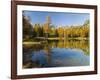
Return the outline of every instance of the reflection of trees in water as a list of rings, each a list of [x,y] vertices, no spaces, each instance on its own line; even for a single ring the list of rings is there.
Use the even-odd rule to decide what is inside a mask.
[[[32,50],[33,51],[38,51],[42,49],[43,49],[44,45],[38,44],[24,44],[23,46],[23,50],[24,52]]]
[[[44,51],[45,57],[46,60],[48,64],[51,64],[51,54],[52,56],[51,52],[51,48],[74,48],[81,49],[86,53],[84,54],[89,55],[89,41],[85,41],[85,40],[80,41],[78,40],[79,41],[73,40],[69,40],[65,41],[67,40],[54,41],[50,40],[52,41],[47,41],[47,39],[44,43],[40,44],[35,44],[23,45],[23,61],[24,69],[26,66],[26,68],[30,67],[28,68],[37,67],[43,67],[41,66],[37,63],[32,63],[31,58],[33,54],[32,52],[34,51],[38,52],[42,50]]]
[[[57,41],[56,39],[56,41],[52,40],[54,41],[51,40],[49,41],[45,41],[44,43],[40,44],[33,44],[27,45],[23,45],[23,51],[25,52],[29,51],[27,52],[31,51],[35,51],[44,50],[48,55],[50,52],[50,48],[74,48],[81,49],[88,54],[89,54],[89,41],[87,40],[61,40]]]
[[[39,44],[24,44],[23,47],[23,67],[26,68],[30,68],[34,66],[35,68],[35,66],[39,67],[39,65],[35,64],[33,64],[31,59],[33,54],[33,51],[38,51],[42,49],[43,49],[43,45]]]
[[[41,67],[43,66],[38,63],[40,62],[33,63],[31,59],[31,58],[33,55],[34,50],[36,52],[38,53],[34,53],[36,54],[40,54],[37,52],[42,51],[43,49],[44,53],[42,54],[45,54],[45,58],[47,63],[50,64],[51,62],[51,53],[50,55],[51,51],[49,45],[47,40],[46,39],[45,43],[41,44],[32,44],[26,45],[28,44],[24,45],[23,46],[23,55],[24,53],[23,58],[23,62],[24,68],[28,68],[37,67]]]
[[[74,48],[81,49],[87,54],[89,54],[89,41],[83,40],[76,40],[78,41],[74,40],[66,40],[68,41],[64,40],[59,40],[61,41],[57,41],[55,42],[53,41],[49,43],[50,47],[52,48],[56,47],[54,48],[58,47],[56,48]]]
[[[44,47],[44,49],[46,52],[46,59],[49,65],[51,62],[51,49],[47,40]]]

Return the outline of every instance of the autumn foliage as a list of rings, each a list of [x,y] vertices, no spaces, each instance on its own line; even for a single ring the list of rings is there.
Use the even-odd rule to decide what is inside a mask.
[[[48,25],[49,24],[39,24],[41,23],[36,24],[32,25],[34,24],[31,24],[31,21],[28,17],[24,16],[23,17],[23,35],[24,39],[31,39],[29,38],[34,39],[36,37],[45,37],[45,34],[48,34],[48,37],[51,38],[59,37],[60,38],[89,38],[89,27],[90,25],[89,20],[87,20],[83,23],[85,24],[80,25],[76,25],[68,26],[69,25],[63,26],[59,26],[61,25],[57,26],[53,25],[52,23]]]

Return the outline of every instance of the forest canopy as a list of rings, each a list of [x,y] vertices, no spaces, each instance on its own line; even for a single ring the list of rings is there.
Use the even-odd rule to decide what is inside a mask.
[[[89,31],[90,21],[88,20],[85,21],[84,24],[80,25],[75,25],[67,26],[69,25],[63,26],[59,26],[61,25],[57,26],[53,25],[53,24],[48,22],[45,24],[39,24],[41,23],[36,24],[32,25],[34,24],[31,24],[31,21],[29,17],[23,15],[23,36],[24,40],[33,39],[37,37],[46,37],[46,34],[48,38],[67,38],[65,39],[70,38],[89,38]]]

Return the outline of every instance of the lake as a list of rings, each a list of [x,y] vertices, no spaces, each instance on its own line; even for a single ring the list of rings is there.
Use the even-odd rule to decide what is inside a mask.
[[[89,41],[87,40],[45,40],[47,41],[42,41],[38,43],[34,44],[23,44],[23,68],[39,68],[54,67],[66,67],[81,66],[88,66],[90,64],[90,60],[89,45]]]

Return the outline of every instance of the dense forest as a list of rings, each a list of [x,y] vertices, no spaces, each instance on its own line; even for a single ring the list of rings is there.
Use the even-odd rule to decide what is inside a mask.
[[[68,39],[71,38],[69,39],[74,38],[79,38],[88,39],[89,37],[89,27],[90,25],[89,20],[87,20],[83,23],[85,24],[79,25],[75,25],[69,26],[65,25],[67,26],[56,26],[51,23],[48,28],[49,29],[46,28],[44,24],[39,24],[41,23],[35,24],[33,25],[31,22],[30,18],[26,16],[23,16],[23,38],[24,40],[28,40],[33,39],[37,37],[45,37],[45,34],[48,34],[48,38],[64,38]]]

